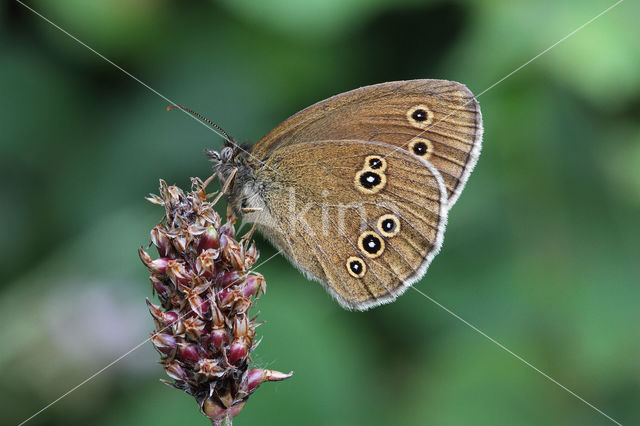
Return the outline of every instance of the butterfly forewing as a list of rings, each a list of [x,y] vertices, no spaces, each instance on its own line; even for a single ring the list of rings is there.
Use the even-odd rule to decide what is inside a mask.
[[[252,150],[252,154],[261,159],[266,159],[276,150],[290,145],[323,140],[362,140],[382,142],[396,146],[434,165],[441,175],[447,190],[449,208],[457,200],[479,156],[482,136],[482,119],[478,104],[471,92],[463,84],[442,80],[414,80],[384,83],[365,87],[341,94],[315,104],[291,117],[265,136]],[[328,150],[327,155],[334,154]]]

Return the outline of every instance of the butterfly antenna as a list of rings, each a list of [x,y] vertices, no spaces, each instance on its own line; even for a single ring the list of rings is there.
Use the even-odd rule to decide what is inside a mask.
[[[167,112],[175,108],[182,110],[190,114],[218,130],[221,133],[228,143],[235,145],[232,139],[220,126],[192,110],[186,107],[179,105],[171,105],[167,107]]]

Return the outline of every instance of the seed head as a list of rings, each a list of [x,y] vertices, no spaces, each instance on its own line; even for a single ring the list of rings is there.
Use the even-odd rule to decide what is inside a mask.
[[[216,425],[227,422],[242,411],[248,398],[262,382],[284,380],[292,375],[271,370],[249,369],[250,354],[257,347],[256,328],[261,324],[249,317],[249,312],[260,296],[266,292],[266,281],[262,275],[250,269],[260,256],[254,244],[244,239],[236,239],[234,224],[237,220],[228,212],[224,225],[209,200],[202,181],[194,178],[190,192],[186,194],[179,188],[160,181],[160,194],[148,196],[148,200],[165,208],[165,218],[150,231],[151,244],[156,247],[159,257],[154,259],[143,248],[138,251],[143,264],[149,269],[152,292],[158,296],[161,305],[156,305],[147,299],[147,306],[157,326],[150,339],[159,353],[166,372],[173,381],[166,383],[191,395],[196,399],[202,413]]]

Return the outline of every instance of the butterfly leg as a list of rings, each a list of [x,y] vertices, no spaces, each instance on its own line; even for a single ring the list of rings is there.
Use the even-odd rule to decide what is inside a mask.
[[[234,168],[231,172],[229,176],[224,183],[221,190],[213,201],[212,204],[216,204],[224,194],[226,194],[230,187],[237,173],[238,168]]]
[[[205,188],[219,175],[216,173],[214,173],[206,179],[203,183],[203,188]]]
[[[247,233],[243,235],[242,240],[244,240],[247,244],[247,248],[248,246],[252,236],[254,233],[257,227],[258,222],[253,222],[252,226],[248,232]]]

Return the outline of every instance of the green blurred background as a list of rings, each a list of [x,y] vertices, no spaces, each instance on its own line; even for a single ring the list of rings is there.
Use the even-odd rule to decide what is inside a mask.
[[[480,97],[486,128],[483,153],[461,199],[451,213],[443,250],[417,287],[622,423],[640,424],[640,35],[638,2],[627,1]],[[3,226],[0,241],[0,424],[17,424],[148,337],[153,325],[143,299],[151,293],[146,272],[135,253],[163,212],[142,198],[157,189],[158,177],[186,187],[190,176],[208,177],[210,170],[202,149],[221,146],[221,138],[179,112],[165,112],[166,102],[14,1],[0,5],[0,222]],[[213,118],[238,139],[254,141],[291,114],[316,101],[366,84],[413,78],[443,78],[464,82],[477,94],[612,4],[601,0],[432,1],[402,0],[210,1],[30,0],[28,4],[169,98]],[[318,284],[308,282],[280,256],[259,269],[267,277],[268,293],[260,301],[263,341],[254,358],[258,366],[296,372],[290,381],[264,385],[250,400],[236,425],[590,425],[609,424],[608,420],[411,289],[396,302],[361,314],[342,310]],[[29,424],[159,425],[208,424],[190,397],[158,382],[166,376],[148,342],[32,420]],[[275,251],[261,238],[262,260]]]

